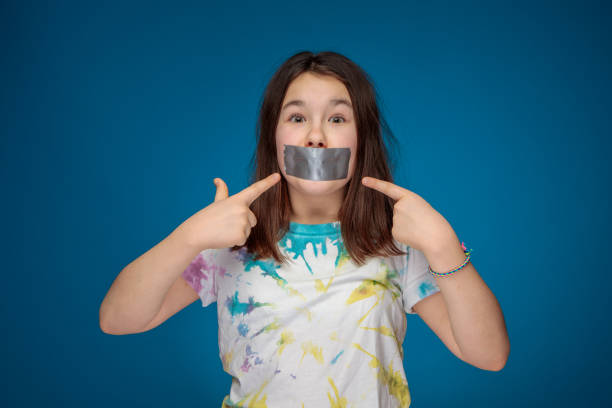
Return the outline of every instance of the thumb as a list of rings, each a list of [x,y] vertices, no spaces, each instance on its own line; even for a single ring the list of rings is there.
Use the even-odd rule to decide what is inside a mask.
[[[216,193],[214,200],[216,202],[224,199],[228,197],[228,189],[225,183],[222,179],[218,178],[215,178],[213,182],[217,186]]]

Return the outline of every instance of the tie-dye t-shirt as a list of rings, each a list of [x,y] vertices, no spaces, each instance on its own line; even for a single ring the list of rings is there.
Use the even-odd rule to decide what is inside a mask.
[[[203,307],[217,301],[219,351],[224,370],[233,377],[230,392],[222,402],[222,407],[290,407],[303,408],[338,407],[409,407],[411,398],[403,366],[403,342],[406,330],[406,313],[415,313],[412,306],[420,300],[440,290],[428,270],[428,263],[422,252],[395,241],[396,245],[408,254],[384,258],[371,258],[362,266],[357,266],[348,255],[342,241],[340,221],[323,224],[303,224],[291,222],[288,231],[278,244],[281,251],[290,260],[281,265],[271,258],[254,261],[246,249],[205,249],[193,260],[182,276],[199,295]]]

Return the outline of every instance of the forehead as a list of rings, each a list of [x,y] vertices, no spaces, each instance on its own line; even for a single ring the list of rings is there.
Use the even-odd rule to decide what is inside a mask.
[[[324,75],[311,72],[305,72],[296,77],[290,84],[285,95],[285,100],[297,98],[306,99],[315,97],[320,98],[344,97],[350,100],[350,96],[344,84],[336,78],[330,75]]]

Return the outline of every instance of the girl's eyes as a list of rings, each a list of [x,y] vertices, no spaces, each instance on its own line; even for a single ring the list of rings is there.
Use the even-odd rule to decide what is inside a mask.
[[[290,116],[289,121],[291,122],[295,122],[291,119],[296,118],[303,119],[303,117],[299,115],[294,114]]]
[[[289,121],[296,123],[300,123],[303,122],[304,118],[302,115],[296,114],[294,114],[290,116]],[[342,121],[333,121],[333,123],[341,123],[345,122],[345,119],[341,116],[333,116],[333,117],[329,119],[339,119]],[[301,120],[297,122],[293,121],[294,117],[295,118],[299,118]]]

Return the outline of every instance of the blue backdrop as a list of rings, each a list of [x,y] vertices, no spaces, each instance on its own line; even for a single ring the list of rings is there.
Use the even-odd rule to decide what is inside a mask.
[[[610,238],[611,9],[602,2],[385,2],[361,5],[355,2],[233,2],[228,7],[200,2],[49,2],[3,1],[0,7],[0,81],[3,250],[2,341],[2,406],[108,407],[219,406],[231,383],[218,357],[216,304],[204,309],[197,301],[149,333],[121,336],[106,335],[99,329],[98,310],[107,290],[123,267],[167,236],[177,225],[214,200],[213,177],[224,178],[232,195],[247,186],[247,166],[255,145],[254,131],[258,105],[266,83],[281,62],[299,50],[342,52],[363,67],[372,77],[382,99],[381,107],[402,147],[395,182],[421,195],[449,221],[462,241],[474,249],[473,264],[501,303],[511,340],[511,356],[502,372],[483,371],[456,359],[416,315],[408,317],[404,362],[414,407],[598,407],[611,405],[610,379]]]

